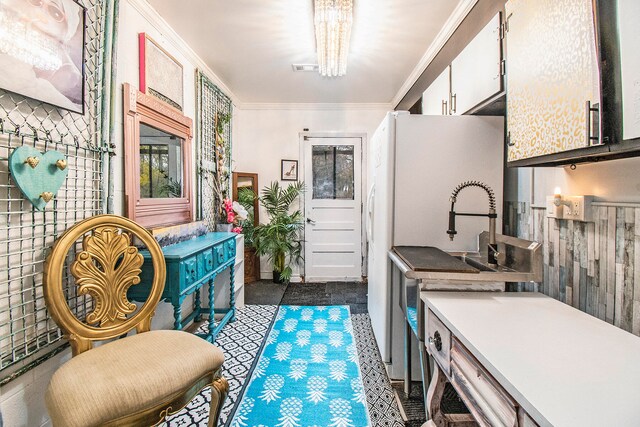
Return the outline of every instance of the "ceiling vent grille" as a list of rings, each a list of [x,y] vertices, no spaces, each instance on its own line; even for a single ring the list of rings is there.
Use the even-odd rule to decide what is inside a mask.
[[[320,67],[316,64],[292,64],[293,71],[296,72],[318,72],[319,68]]]

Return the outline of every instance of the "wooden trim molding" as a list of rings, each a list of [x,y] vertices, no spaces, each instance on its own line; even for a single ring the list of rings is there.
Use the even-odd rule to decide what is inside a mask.
[[[258,178],[258,173],[233,172],[232,177],[233,184],[232,193],[232,200],[238,201],[238,182],[240,178],[248,178],[252,180],[253,184],[253,189],[255,196],[253,204],[254,208],[254,226],[259,226],[259,203],[258,199],[259,195]]]
[[[260,258],[257,254],[255,248],[249,245],[245,241],[244,260],[244,282],[245,284],[260,280]],[[259,191],[258,174],[254,173],[237,172],[233,172],[232,179],[233,179],[232,196],[234,201],[238,201],[238,181],[242,178],[248,178],[252,180],[255,197],[253,205],[254,213],[254,227],[259,225],[259,200],[258,202]]]
[[[192,152],[193,122],[191,118],[187,117],[174,107],[150,95],[141,92],[126,82],[123,86],[124,135],[125,184],[126,214],[128,218],[148,228],[192,222],[193,218],[192,172]],[[140,198],[140,125],[143,123],[176,136],[182,139],[183,173],[183,198]]]

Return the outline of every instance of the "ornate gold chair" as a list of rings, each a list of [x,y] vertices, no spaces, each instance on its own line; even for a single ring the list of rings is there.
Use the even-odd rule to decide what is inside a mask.
[[[49,312],[71,344],[73,357],[54,373],[46,393],[46,404],[54,426],[70,427],[81,426],[127,426],[154,425],[163,421],[167,415],[179,411],[203,388],[210,385],[212,391],[209,426],[215,426],[228,391],[228,382],[219,374],[224,358],[221,350],[201,338],[186,332],[171,330],[150,331],[151,321],[164,288],[165,278],[165,262],[160,247],[148,231],[128,219],[111,215],[99,215],[77,223],[58,239],[46,261],[44,275],[44,292]],[[77,318],[68,305],[62,281],[69,250],[75,245],[82,238],[82,249],[68,268],[75,281],[78,295],[91,295],[94,309],[83,319]],[[152,256],[154,275],[151,293],[147,301],[139,308],[127,299],[128,288],[139,283],[143,258],[131,241],[133,235],[145,244]],[[92,348],[94,341],[111,340],[129,332],[134,328],[138,333]]]

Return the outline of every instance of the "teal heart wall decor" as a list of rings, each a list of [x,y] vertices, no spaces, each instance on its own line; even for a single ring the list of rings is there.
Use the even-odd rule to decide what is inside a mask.
[[[53,198],[65,181],[68,172],[67,163],[64,155],[60,152],[53,150],[42,153],[33,147],[27,146],[22,146],[15,149],[11,154],[9,158],[9,168],[12,175],[13,179],[24,195],[34,206],[37,209],[42,211],[48,202]]]

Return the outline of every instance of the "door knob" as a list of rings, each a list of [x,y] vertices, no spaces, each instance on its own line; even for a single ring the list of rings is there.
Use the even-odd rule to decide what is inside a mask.
[[[306,222],[312,225],[315,225],[316,223],[315,221],[309,218],[308,219],[307,217]]]

